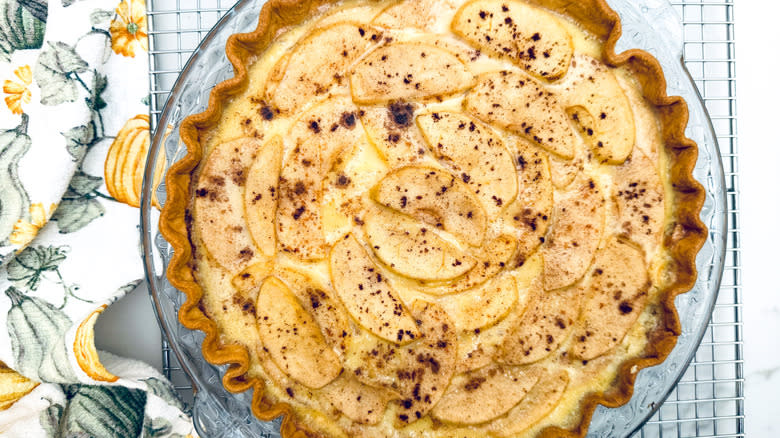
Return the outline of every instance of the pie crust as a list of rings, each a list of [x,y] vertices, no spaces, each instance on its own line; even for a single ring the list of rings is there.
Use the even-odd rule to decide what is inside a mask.
[[[609,407],[622,406],[631,398],[635,378],[639,370],[661,363],[673,348],[681,329],[674,303],[675,296],[691,289],[697,277],[695,257],[707,237],[707,229],[698,217],[706,194],[692,174],[697,157],[697,145],[684,135],[688,119],[687,105],[681,98],[666,96],[666,84],[660,64],[648,52],[631,50],[618,54],[614,50],[621,33],[619,16],[602,0],[523,0],[528,3],[570,18],[602,43],[601,61],[610,67],[628,69],[637,81],[642,97],[654,107],[659,122],[663,151],[668,159],[666,196],[671,195],[674,213],[665,222],[662,245],[668,256],[664,268],[673,281],[667,281],[665,287],[657,293],[658,321],[646,334],[648,340],[643,352],[618,364],[614,379],[604,391],[586,393],[579,401],[578,420],[568,427],[549,426],[539,430],[537,436],[546,437],[558,436],[581,437],[585,435],[595,408],[600,404]],[[193,254],[198,250],[192,238],[192,206],[197,176],[209,132],[218,126],[228,103],[246,89],[249,83],[248,68],[274,41],[277,36],[325,10],[337,2],[325,0],[270,0],[262,7],[256,31],[232,35],[227,42],[226,54],[234,68],[235,76],[217,85],[211,92],[208,108],[202,113],[187,117],[181,124],[180,135],[187,148],[187,155],[171,166],[166,175],[167,200],[161,214],[160,231],[175,251],[167,270],[168,281],[188,297],[179,310],[179,320],[186,328],[205,332],[202,350],[205,359],[214,365],[228,365],[222,384],[232,393],[253,389],[252,411],[259,419],[267,421],[284,414],[281,431],[283,437],[321,436],[322,432],[307,425],[289,403],[273,401],[262,379],[248,375],[251,360],[247,347],[224,342],[216,323],[208,314],[202,302],[204,291],[196,276],[197,265]],[[582,347],[578,357],[588,357],[587,347]],[[326,381],[330,376],[306,376]],[[398,179],[406,181],[415,177],[411,174]],[[382,254],[378,251],[375,256],[382,260]],[[370,5],[373,0],[362,0]]]

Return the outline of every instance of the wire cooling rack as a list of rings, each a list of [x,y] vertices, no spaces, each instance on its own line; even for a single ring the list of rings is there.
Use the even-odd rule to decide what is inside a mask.
[[[706,333],[694,359],[671,395],[645,426],[634,436],[643,438],[666,437],[744,437],[744,396],[741,264],[739,206],[739,177],[736,112],[736,78],[733,0],[688,0],[671,2],[684,21],[684,52],[687,66],[704,100],[711,117],[720,146],[726,179],[728,219],[727,251],[719,297]],[[236,0],[147,0],[150,72],[150,111],[152,126],[154,130],[169,93],[180,71],[200,41],[217,21],[234,4]],[[164,374],[170,378],[185,400],[192,400],[192,388],[163,336],[162,358]]]

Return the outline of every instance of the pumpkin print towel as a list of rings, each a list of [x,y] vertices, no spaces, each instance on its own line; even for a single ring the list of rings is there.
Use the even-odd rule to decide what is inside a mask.
[[[149,144],[146,14],[144,0],[0,0],[0,81],[3,95],[0,104],[0,436],[49,437],[183,437],[195,434],[190,420],[171,385],[150,366],[95,350],[94,324],[105,308],[134,288],[143,276],[139,247],[138,212],[142,175]]]

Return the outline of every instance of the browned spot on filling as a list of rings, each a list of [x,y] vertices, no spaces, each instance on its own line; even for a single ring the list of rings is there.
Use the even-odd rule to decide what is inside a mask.
[[[355,127],[356,123],[356,118],[354,112],[346,112],[341,115],[340,121],[340,125],[348,129],[351,129]]]
[[[214,189],[210,190],[206,188],[201,188],[195,191],[195,193],[197,197],[202,198],[208,198],[209,201],[217,201],[219,196],[219,191],[215,190]]]
[[[231,180],[237,185],[242,187],[245,183],[247,178],[243,168],[237,167],[231,169]]]
[[[336,186],[340,188],[346,188],[351,183],[351,179],[345,175],[341,174],[342,175],[339,175],[336,181]]]
[[[271,121],[274,117],[274,112],[269,106],[265,105],[260,108],[260,113],[264,120]]]
[[[420,363],[427,364],[431,369],[434,374],[438,374],[440,369],[440,365],[438,361],[434,358],[430,356],[419,354],[416,359]]]
[[[486,380],[486,379],[487,378],[479,376],[481,377],[475,377],[471,379],[464,385],[464,389],[467,391],[473,391],[479,388]]]
[[[245,247],[239,251],[239,257],[240,259],[245,261],[250,259],[253,257],[254,253],[252,249],[248,247]]]
[[[244,313],[244,314],[251,315],[255,314],[256,309],[253,300],[244,296],[239,293],[237,293],[232,296],[232,303]]]
[[[327,299],[325,292],[319,289],[308,288],[306,292],[309,297],[310,302],[312,309],[316,309],[320,306],[322,301]]]
[[[400,101],[389,104],[388,109],[389,113],[393,122],[400,127],[405,128],[411,126],[413,119],[414,107],[411,103],[407,103]]]

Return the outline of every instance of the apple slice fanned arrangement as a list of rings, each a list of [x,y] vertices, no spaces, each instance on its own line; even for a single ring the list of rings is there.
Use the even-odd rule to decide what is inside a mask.
[[[249,69],[249,86],[226,102],[219,128],[202,137],[207,145],[191,186],[189,237],[194,253],[192,274],[203,290],[202,310],[216,325],[221,343],[244,346],[250,361],[240,386],[253,379],[264,405],[282,403],[299,427],[320,436],[576,436],[585,434],[583,399],[613,389],[622,363],[642,356],[662,315],[659,294],[674,279],[668,273],[671,190],[659,116],[628,68],[610,66],[602,60],[596,40],[564,15],[540,7],[544,0],[412,0],[387,3],[356,1],[317,9],[321,16],[281,30]],[[658,144],[635,148],[637,133],[649,133]]]

